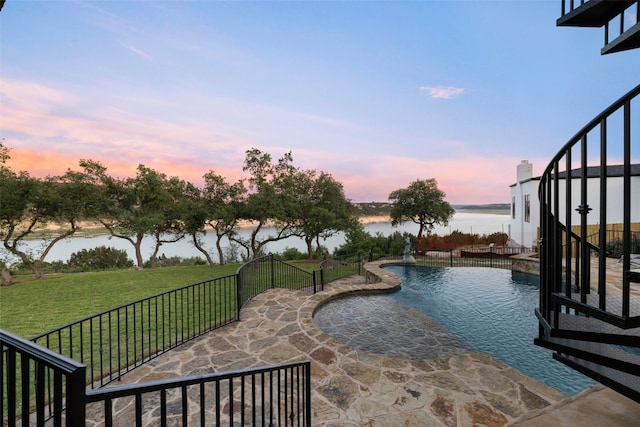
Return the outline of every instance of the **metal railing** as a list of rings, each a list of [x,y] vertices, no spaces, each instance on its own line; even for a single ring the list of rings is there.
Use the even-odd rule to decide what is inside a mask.
[[[1,367],[0,410],[3,426],[57,426],[78,427],[88,424],[140,426],[155,425],[161,426],[174,425],[228,425],[311,426],[311,369],[309,361],[298,362],[238,371],[193,376],[87,390],[85,383],[85,368],[83,364],[55,353],[32,342],[0,330]]]
[[[323,260],[320,265],[320,281],[323,290],[324,284],[340,278],[352,275],[363,275],[363,265],[366,260],[371,261],[373,260],[373,255],[371,252],[366,259],[362,254],[358,253],[357,254],[345,255]]]
[[[632,157],[632,102],[640,93],[639,85],[596,117],[572,138],[555,156],[541,177],[539,190],[541,227],[541,295],[539,316],[552,327],[557,327],[557,313],[571,310],[594,317],[621,328],[640,327],[640,304],[632,305],[630,265],[630,258],[633,235],[632,224],[639,222],[637,207],[640,202],[640,160],[635,152],[635,164]],[[613,291],[607,286],[607,253],[601,244],[608,241],[607,227],[599,227],[597,239],[590,238],[589,227],[594,224],[607,224],[611,222],[622,224],[620,236],[622,245],[620,288]],[[611,196],[619,200],[612,203]],[[575,286],[564,286],[570,282]]]
[[[371,252],[365,257],[359,254],[324,260],[317,271],[308,272],[268,255],[251,261],[240,267],[235,274],[201,282],[139,300],[71,323],[39,335],[28,341],[0,330],[2,353],[0,400],[3,424],[14,425],[22,420],[28,425],[52,419],[55,425],[83,426],[87,401],[94,406],[100,402],[104,425],[109,425],[126,415],[115,408],[127,407],[130,424],[147,425],[152,412],[154,424],[164,425],[172,419],[203,419],[233,423],[250,419],[259,424],[268,420],[279,425],[310,425],[310,379],[308,362],[222,374],[182,378],[130,385],[104,387],[138,366],[192,339],[240,319],[240,308],[257,295],[271,288],[280,287],[314,293],[323,289],[326,283],[346,276],[363,274],[363,263],[390,256]],[[472,251],[464,256],[454,251],[447,251],[446,263],[451,266],[501,266],[506,254]],[[417,259],[420,264],[432,265],[429,255]],[[114,403],[131,398],[132,405]],[[158,411],[149,411],[149,402],[153,402]],[[179,415],[172,412],[180,406]]]
[[[305,290],[313,293],[317,292],[317,286],[316,271],[310,272],[304,270],[280,260],[275,259],[274,254],[269,254],[255,259],[244,264],[237,271],[236,275],[238,283],[238,310],[254,297],[268,289],[277,287],[282,288],[300,290]]]
[[[475,248],[461,249],[439,250],[427,250],[418,255],[413,255],[418,265],[446,267],[481,267],[511,269],[513,263],[511,258],[515,255],[524,254],[536,253],[535,248],[506,247],[504,248]]]
[[[61,355],[0,329],[0,354],[2,359],[0,365],[0,412],[3,425],[12,426],[20,425],[25,426],[44,426],[46,420],[52,420],[54,426],[66,425],[70,427],[85,425],[85,366],[81,363]]]
[[[174,348],[207,332],[237,320],[237,282],[234,274],[190,285],[143,299],[105,311],[41,334],[30,340],[59,354],[81,362],[87,366],[87,384],[92,388],[100,387],[120,378],[125,373]]]
[[[229,426],[241,425],[266,426],[311,426],[311,363],[306,361],[261,368],[222,373],[192,376],[166,380],[103,388],[89,391],[87,395],[88,412],[102,414],[98,418],[107,427],[114,425],[141,426],[153,425],[164,426],[168,425]]]
[[[630,0],[617,0],[613,1],[591,0],[561,0],[561,17],[558,21],[558,25],[573,25],[583,27],[604,27],[604,47],[601,52],[607,53],[635,48],[637,44],[630,43],[623,47],[618,46],[613,48],[609,44],[623,43],[628,42],[629,35],[638,31],[638,25],[640,25],[640,1]]]
[[[616,19],[609,20],[605,25],[605,29],[604,31],[605,35],[604,44],[605,46],[609,44],[610,40],[620,37],[631,27],[638,24],[640,21],[640,1],[636,3],[635,7],[631,7],[617,15]],[[627,22],[626,17],[634,20],[628,21]],[[612,23],[614,24],[612,28]]]
[[[322,289],[327,281],[355,273],[350,270],[342,269],[323,278],[322,270],[309,272],[267,255],[244,264],[234,274],[197,283],[129,303],[65,325],[32,338],[32,346],[25,345],[26,340],[20,338],[22,359],[38,358],[42,350],[52,359],[59,358],[63,366],[70,359],[80,367],[82,371],[74,371],[73,383],[80,382],[92,389],[97,389],[116,381],[124,374],[174,348],[208,332],[240,320],[240,309],[255,296],[268,289],[278,287],[300,290],[314,293]],[[69,413],[70,395],[66,389],[59,393],[50,392],[58,389],[58,377],[67,373],[53,364],[53,373],[40,377],[40,369],[30,368],[28,362],[15,363],[16,353],[9,334],[1,330],[2,334],[2,363],[0,370],[2,379],[0,412],[3,422],[13,425],[25,413],[44,414],[45,420],[58,417],[61,412]],[[77,420],[78,415],[74,413],[66,419],[76,420],[70,425],[81,425]],[[74,401],[73,410],[85,404]],[[213,377],[201,380],[205,382],[217,381]],[[38,387],[26,387],[30,383],[36,383]],[[307,425],[296,423],[278,425]],[[163,403],[161,410],[167,410]],[[17,400],[21,405],[16,409]]]

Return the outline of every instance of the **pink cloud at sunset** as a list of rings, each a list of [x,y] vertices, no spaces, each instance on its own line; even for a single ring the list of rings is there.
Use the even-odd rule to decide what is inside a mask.
[[[354,201],[386,201],[389,193],[394,190],[406,187],[411,182],[417,179],[436,178],[439,186],[446,194],[446,199],[451,203],[457,204],[470,203],[503,203],[508,200],[509,190],[508,186],[515,181],[515,169],[520,159],[463,158],[432,161],[390,157],[378,159],[374,162],[364,162],[358,165],[357,173],[346,173],[341,169],[332,169],[332,165],[341,166],[338,157],[334,158],[328,153],[324,153],[323,159],[311,166],[305,165],[304,169],[313,169],[330,173],[334,178],[343,183],[347,197]],[[217,167],[205,159],[197,159],[186,161],[158,157],[146,163],[127,160],[114,149],[113,155],[104,157],[83,157],[81,158],[96,160],[106,166],[109,174],[122,178],[135,176],[137,164],[141,163],[169,176],[177,176],[198,186],[202,186],[202,176],[211,169],[231,182],[246,176],[242,171],[242,161],[223,167]],[[54,152],[11,149],[11,158],[8,164],[14,171],[24,170],[37,177],[51,176],[64,173],[67,169],[80,170],[78,163],[81,157],[67,154],[58,154]],[[272,156],[276,158],[283,154],[273,151]],[[294,153],[294,165],[299,166],[296,157],[298,153]]]
[[[507,203],[518,163],[527,158],[541,172],[559,148],[588,120],[638,82],[636,76],[624,70],[638,68],[632,57],[621,55],[603,61],[595,55],[574,49],[573,36],[553,26],[559,10],[550,2],[269,2],[33,2],[9,3],[2,11],[2,73],[0,77],[0,137],[11,152],[10,167],[37,176],[61,174],[70,168],[78,171],[80,159],[98,160],[116,177],[134,176],[138,163],[198,185],[209,169],[232,180],[241,178],[246,149],[257,148],[277,159],[290,150],[296,167],[327,172],[343,184],[347,197],[354,201],[386,201],[389,193],[417,179],[435,178],[451,203]],[[574,79],[587,68],[592,81],[607,80],[609,84],[584,97],[584,86]],[[444,36],[455,22],[463,23],[465,42]],[[506,19],[496,27],[494,19],[498,13]]]
[[[44,151],[11,149],[10,153],[11,157],[7,164],[14,172],[25,171],[32,176],[40,178],[59,175],[64,173],[69,169],[78,171],[81,169],[79,165],[80,160],[95,160],[107,167],[107,173],[116,177],[123,178],[135,176],[137,166],[141,164],[154,169],[170,177],[176,176],[200,186],[203,181],[202,176],[212,168],[207,168],[206,163],[201,161],[187,162],[177,162],[169,159],[157,158],[148,163],[125,160],[117,155],[101,158],[88,156],[82,157],[66,154],[60,154]],[[230,182],[239,179],[242,172],[241,169],[223,168],[214,168],[214,172],[226,177]]]

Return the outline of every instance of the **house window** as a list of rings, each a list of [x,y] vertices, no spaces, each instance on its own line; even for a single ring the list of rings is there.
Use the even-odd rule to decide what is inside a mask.
[[[512,219],[515,219],[516,217],[516,199],[514,195],[512,198],[511,210],[512,212]]]
[[[524,196],[524,221],[526,222],[530,222],[530,209],[531,211],[530,203],[530,194],[529,196],[528,194]]]

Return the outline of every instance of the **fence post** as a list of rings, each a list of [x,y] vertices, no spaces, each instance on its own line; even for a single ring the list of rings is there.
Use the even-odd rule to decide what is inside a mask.
[[[305,399],[306,403],[305,412],[305,425],[310,427],[312,424],[312,411],[311,404],[312,400],[311,393],[311,362],[306,362],[304,366],[305,374],[305,386],[304,384],[305,392]]]
[[[86,426],[86,367],[83,366],[75,370],[67,380],[66,391],[66,425],[71,426]]]
[[[450,267],[453,267],[453,249],[451,249],[449,250],[450,254]]]
[[[324,269],[321,268],[320,273],[320,279],[321,289],[323,292],[324,288],[324,282],[325,284],[324,277]]]
[[[240,321],[240,312],[242,304],[241,299],[241,276],[239,271],[235,274],[236,296],[236,321]]]
[[[358,252],[357,256],[358,270],[358,275],[362,274],[361,273],[361,262],[362,258],[360,253]]]
[[[316,286],[316,271],[314,270],[313,269],[312,274],[313,289],[313,293],[314,295],[317,291]]]
[[[274,255],[272,254],[269,255],[270,260],[271,276],[271,287],[272,289],[275,288],[275,270]]]

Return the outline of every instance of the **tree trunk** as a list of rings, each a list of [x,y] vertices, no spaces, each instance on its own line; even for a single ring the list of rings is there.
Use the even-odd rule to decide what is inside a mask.
[[[12,282],[12,277],[10,271],[4,266],[3,265],[0,271],[1,277],[2,283],[1,281],[2,286],[7,286],[11,284]]]
[[[152,269],[155,269],[157,266],[157,254],[158,254],[161,243],[156,243],[155,246],[154,251],[151,256],[150,259],[150,264]]]
[[[36,279],[42,279],[44,276],[41,267],[41,263],[38,261],[34,261],[31,265],[31,267],[34,273]]]
[[[142,270],[144,267],[144,263],[141,251],[141,246],[144,235],[144,233],[138,233],[136,237],[136,241],[134,243],[135,252],[136,256],[137,264],[137,269]]]
[[[308,258],[309,260],[313,259],[313,253],[312,255],[313,250],[312,245],[313,241],[313,237],[311,236],[305,236],[304,238],[307,248]]]
[[[195,233],[192,233],[192,237],[194,245],[194,247],[204,255],[207,261],[210,266],[214,266],[215,262],[214,261],[210,255],[206,250],[200,243],[197,238],[197,232],[193,232]]]
[[[216,242],[216,246],[218,253],[219,257],[219,261],[220,265],[224,265],[225,261],[224,260],[224,255],[223,250],[221,244],[221,240],[223,236],[216,233],[217,237]]]

